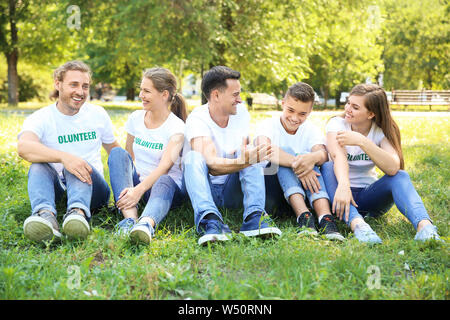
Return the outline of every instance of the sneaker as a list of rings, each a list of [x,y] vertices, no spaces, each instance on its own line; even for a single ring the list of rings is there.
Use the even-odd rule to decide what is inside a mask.
[[[327,239],[332,240],[344,241],[345,239],[339,232],[333,216],[329,214],[323,216],[322,217],[319,224],[319,229],[320,233],[326,237]]]
[[[438,235],[436,226],[432,225],[428,225],[424,227],[420,230],[420,231],[416,233],[414,240],[418,241],[422,241],[424,242],[428,240],[433,239],[440,242],[444,242]]]
[[[272,221],[268,215],[261,212],[255,212],[250,214],[243,223],[241,227],[240,232],[241,233],[248,237],[256,236],[269,235],[275,235],[275,234],[280,236],[282,233],[278,228],[274,226]]]
[[[51,211],[43,209],[38,212],[27,218],[24,222],[23,228],[25,236],[29,239],[33,241],[40,242],[53,239],[54,237],[61,238],[61,234],[59,228],[55,215]]]
[[[317,235],[318,233],[315,224],[313,215],[310,212],[306,211],[301,214],[297,219],[297,224],[298,230],[299,228],[298,234],[302,234],[309,235],[309,234],[313,235]]]
[[[367,223],[360,223],[355,226],[354,234],[355,236],[360,242],[365,243],[373,244],[382,243],[382,241],[379,237],[372,229]]]
[[[62,228],[64,233],[71,238],[78,238],[85,239],[88,235],[90,231],[89,223],[88,222],[83,214],[79,212],[80,208],[73,208],[65,214]]]
[[[136,220],[133,218],[125,218],[116,225],[116,230],[115,234],[119,236],[125,236],[129,235],[130,232],[133,227],[136,223]]]
[[[149,222],[139,222],[133,225],[130,232],[129,231],[130,237],[130,239],[137,243],[142,242],[146,244],[150,243],[154,235],[154,229]]]
[[[207,242],[224,241],[230,240],[229,235],[231,235],[231,231],[228,226],[217,219],[207,219],[203,218],[199,224],[199,228],[201,236],[198,241],[198,244],[201,245],[207,243]]]

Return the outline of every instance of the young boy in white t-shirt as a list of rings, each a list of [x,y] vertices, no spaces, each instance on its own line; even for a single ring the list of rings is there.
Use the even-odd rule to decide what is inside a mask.
[[[282,206],[283,199],[278,196],[281,190],[286,200],[291,206],[296,216],[299,233],[312,234],[317,234],[314,218],[305,203],[306,197],[317,215],[320,232],[328,239],[344,240],[343,236],[339,233],[330,209],[329,198],[317,166],[329,159],[324,144],[325,140],[323,135],[319,129],[307,119],[312,110],[315,93],[311,86],[305,83],[299,82],[289,88],[282,102],[282,114],[263,121],[258,127],[255,137],[255,144],[271,144],[274,152],[270,160],[271,164],[266,169],[265,180],[268,206]],[[278,165],[280,165],[275,175],[272,169]]]
[[[89,223],[92,209],[107,205],[110,194],[109,186],[104,178],[100,151],[102,145],[109,154],[111,149],[119,145],[114,137],[111,120],[103,108],[87,103],[91,79],[89,66],[80,61],[71,61],[56,69],[54,73],[54,81],[57,97],[56,103],[36,111],[26,119],[18,136],[18,153],[24,159],[32,163],[28,175],[28,191],[32,209],[32,215],[24,221],[24,232],[27,238],[36,241],[41,241],[61,237],[57,221],[55,201],[67,190],[67,212],[63,218],[62,230],[67,236],[77,238],[86,238],[90,230]]]

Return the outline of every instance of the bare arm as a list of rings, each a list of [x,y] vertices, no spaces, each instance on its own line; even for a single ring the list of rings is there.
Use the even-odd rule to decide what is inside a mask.
[[[350,203],[357,207],[356,203],[354,202],[350,187],[349,172],[349,167],[347,159],[347,153],[345,148],[339,144],[336,138],[337,134],[336,132],[329,132],[327,135],[327,147],[334,165],[334,171],[338,184],[332,206],[332,212],[342,219],[344,213],[347,220],[348,218],[350,207]]]
[[[133,150],[133,145],[135,137],[135,136],[132,135],[128,133],[127,136],[125,149],[131,156],[134,162],[135,158]]]
[[[262,145],[271,145],[272,149],[272,155],[270,159],[271,162],[279,165],[285,167],[292,167],[292,163],[294,162],[295,158],[295,156],[288,153],[283,150],[279,147],[271,144],[271,140],[268,137],[264,136],[258,136],[254,141],[255,146]]]
[[[132,208],[137,204],[146,191],[150,189],[161,176],[168,173],[178,158],[182,149],[184,140],[184,134],[175,134],[170,139],[158,165],[146,178],[133,188],[126,188],[122,191],[116,204],[120,210]]]
[[[102,145],[105,150],[107,153],[109,155],[112,149],[116,147],[120,147],[120,144],[116,141],[112,142],[114,143],[107,144],[103,143]]]
[[[17,148],[19,156],[23,158],[23,159],[32,163],[62,163],[65,168],[71,173],[75,175],[80,181],[92,184],[91,175],[92,169],[88,163],[83,159],[77,156],[61,151],[50,148],[41,143],[37,135],[27,130],[26,132],[22,133],[19,139]]]
[[[214,143],[210,137],[196,137],[191,140],[191,149],[201,153],[205,159],[209,169],[210,174],[215,175],[222,175],[237,172],[255,163],[267,160],[271,157],[271,145],[259,145],[255,147],[248,148],[245,139],[243,139],[243,143],[241,147],[241,157],[232,159],[219,157],[217,156],[217,152]]]

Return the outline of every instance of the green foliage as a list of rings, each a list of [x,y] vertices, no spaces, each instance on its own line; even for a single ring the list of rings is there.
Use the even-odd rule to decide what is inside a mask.
[[[435,243],[424,244],[413,241],[415,231],[411,224],[394,208],[380,218],[367,221],[383,240],[383,244],[374,247],[360,244],[342,222],[337,225],[347,239],[343,244],[318,238],[300,237],[296,233],[293,216],[276,217],[275,221],[284,234],[278,239],[248,239],[236,233],[229,243],[201,247],[197,245],[198,237],[194,228],[192,207],[188,204],[172,211],[158,228],[150,246],[136,245],[114,235],[114,226],[121,219],[115,212],[104,209],[92,217],[92,234],[84,241],[71,241],[64,239],[59,243],[33,244],[23,236],[23,222],[28,216],[31,209],[26,190],[28,164],[16,155],[16,137],[26,115],[2,112],[0,116],[0,171],[0,191],[2,198],[0,205],[0,299],[251,299],[449,299],[450,261],[448,255],[448,242],[442,245]],[[443,238],[449,240],[448,208],[450,203],[447,182],[450,178],[449,147],[441,142],[449,138],[448,116],[412,117],[398,113],[395,118],[401,128],[406,168],[431,217]],[[124,124],[130,111],[111,109],[110,113],[115,129],[115,134],[123,146],[125,135]],[[242,210],[223,210],[223,216],[234,232],[238,231],[242,222]],[[314,112],[309,120],[322,127],[332,114],[328,112]],[[378,267],[380,272],[380,287],[369,288],[372,267]],[[259,121],[270,116],[267,112],[252,112],[251,133]],[[58,218],[60,225],[65,206],[63,202],[58,204]],[[102,158],[106,169],[106,155],[103,151]]]
[[[394,0],[383,0],[384,16],[383,31],[380,43],[384,48],[383,59],[385,66],[385,87],[399,89],[448,89],[450,85],[450,61],[449,57],[450,47],[450,27],[449,20],[450,4],[446,1],[432,0],[416,1]]]

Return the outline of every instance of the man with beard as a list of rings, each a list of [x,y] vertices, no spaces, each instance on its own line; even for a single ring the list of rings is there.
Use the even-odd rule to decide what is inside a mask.
[[[106,111],[101,107],[87,103],[91,81],[91,69],[82,61],[70,61],[54,70],[54,84],[57,101],[53,104],[36,111],[25,120],[21,131],[18,136],[18,155],[31,164],[28,174],[28,192],[33,213],[24,222],[24,235],[31,240],[38,242],[62,237],[57,220],[56,202],[67,192],[67,211],[63,218],[62,232],[71,238],[86,238],[90,231],[91,210],[107,205],[110,197],[110,189],[104,178],[100,151],[102,145],[108,154],[112,148],[119,146],[113,134],[112,123]]]

